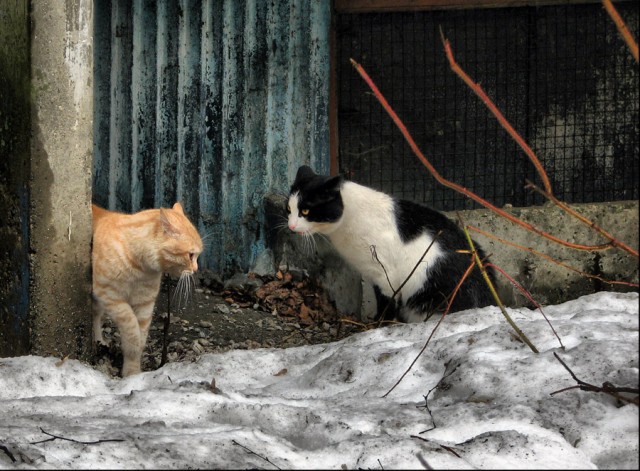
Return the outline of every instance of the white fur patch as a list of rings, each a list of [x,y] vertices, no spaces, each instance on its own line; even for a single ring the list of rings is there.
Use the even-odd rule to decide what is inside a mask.
[[[342,217],[334,223],[316,223],[308,221],[299,214],[299,193],[292,194],[289,199],[289,212],[288,221],[289,229],[295,232],[305,234],[321,233],[327,235],[335,248],[345,260],[361,274],[364,279],[378,286],[384,295],[390,297],[404,282],[422,257],[421,265],[413,274],[403,287],[396,299],[405,301],[422,288],[433,265],[444,255],[438,243],[434,243],[426,254],[425,252],[434,239],[430,234],[425,233],[407,243],[403,242],[395,221],[393,200],[389,195],[347,180],[342,186],[341,193],[344,209]],[[424,314],[416,312],[405,307],[403,313],[408,322],[417,322],[424,319]]]
[[[338,252],[369,281],[379,286],[383,294],[390,297],[397,288],[405,281],[432,241],[432,237],[426,233],[407,243],[403,242],[398,231],[393,212],[393,200],[389,195],[352,182],[345,182],[341,192],[344,205],[344,213],[338,224],[334,224],[330,231],[321,231],[327,234]],[[416,271],[402,289],[400,298],[405,300],[422,288],[431,265],[442,256],[442,251],[436,241],[421,262],[422,267]]]

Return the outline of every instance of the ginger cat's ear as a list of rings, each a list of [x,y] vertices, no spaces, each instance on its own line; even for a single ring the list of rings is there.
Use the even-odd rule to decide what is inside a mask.
[[[181,232],[169,221],[169,216],[164,208],[160,208],[160,218],[164,232],[171,236],[176,236]],[[176,203],[178,205],[180,204]],[[174,207],[175,209],[175,204]]]
[[[173,205],[172,209],[184,215],[184,213],[182,205],[178,202],[177,202]]]

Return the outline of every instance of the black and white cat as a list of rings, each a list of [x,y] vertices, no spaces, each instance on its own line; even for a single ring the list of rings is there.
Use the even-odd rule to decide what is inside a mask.
[[[372,283],[376,297],[378,319],[386,310],[385,319],[396,319],[406,322],[424,321],[431,313],[444,311],[448,299],[471,262],[470,253],[457,253],[456,250],[470,250],[464,233],[455,223],[437,211],[410,201],[398,199],[381,192],[344,179],[339,175],[333,177],[318,175],[309,166],[301,166],[298,171],[288,199],[288,226],[291,231],[307,236],[317,233],[326,235],[341,256],[367,280]],[[493,304],[492,297],[478,267],[474,267],[454,299],[450,312]],[[389,306],[393,293],[407,278],[434,239],[436,239],[420,265]],[[481,259],[486,255],[475,244]],[[441,236],[435,236],[442,229]],[[493,280],[493,272],[488,271]]]

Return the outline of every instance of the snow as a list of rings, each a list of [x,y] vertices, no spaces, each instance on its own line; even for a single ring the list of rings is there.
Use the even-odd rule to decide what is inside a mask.
[[[370,330],[333,343],[285,349],[234,350],[218,354],[205,354],[194,363],[170,363],[159,369],[124,379],[111,378],[79,361],[33,356],[0,359],[0,469],[138,468],[383,469],[491,469],[638,469],[639,406],[622,403],[607,394],[576,389],[550,394],[577,384],[553,354],[557,353],[580,380],[600,387],[606,380],[620,387],[638,387],[638,293],[601,292],[543,309],[564,344],[564,350],[538,310],[508,309],[511,316],[540,352],[536,353],[518,340],[496,306],[447,315],[423,354],[396,388],[385,396],[420,352],[438,320],[422,324],[400,325]]]

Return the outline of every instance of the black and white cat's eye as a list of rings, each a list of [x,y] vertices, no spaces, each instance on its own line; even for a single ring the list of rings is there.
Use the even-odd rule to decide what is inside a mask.
[[[303,216],[307,216],[309,213],[309,209],[303,209],[302,208],[301,213]]]

